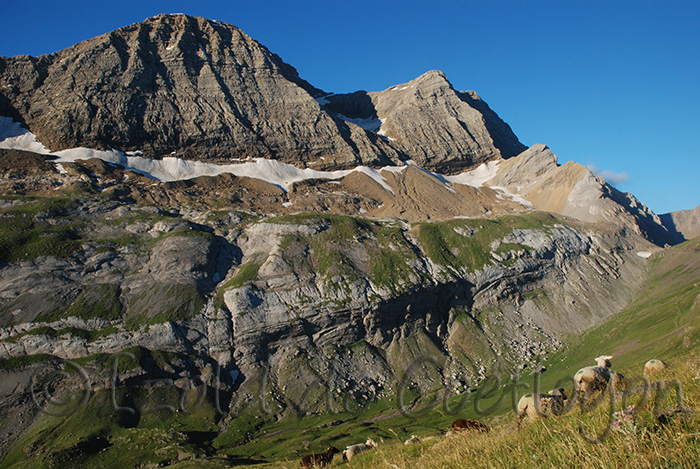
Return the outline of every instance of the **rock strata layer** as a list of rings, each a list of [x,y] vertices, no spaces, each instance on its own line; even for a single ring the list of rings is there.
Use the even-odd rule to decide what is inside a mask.
[[[27,126],[52,151],[78,147],[142,152],[145,156],[158,158],[175,153],[183,158],[221,161],[233,158],[264,157],[315,169],[343,169],[362,165],[377,166],[412,158],[425,164],[426,168],[455,171],[492,159],[511,156],[524,149],[512,132],[474,93],[456,93],[441,72],[430,72],[407,85],[410,91],[387,91],[371,95],[376,107],[372,114],[386,121],[386,133],[343,116],[344,106],[321,106],[326,94],[300,78],[296,70],[235,26],[186,15],[159,15],[45,56],[0,58],[0,115],[11,117]]]

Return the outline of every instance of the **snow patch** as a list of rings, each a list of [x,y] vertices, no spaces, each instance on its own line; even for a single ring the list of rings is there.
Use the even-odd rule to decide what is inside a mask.
[[[345,121],[352,123],[366,130],[374,132],[378,132],[382,124],[382,120],[376,117],[362,118],[349,118],[340,114],[337,115]]]
[[[37,141],[35,135],[9,118],[0,116],[0,148],[24,150],[42,154],[51,154],[56,156],[57,169],[61,172],[66,171],[61,164],[96,158],[111,164],[115,164],[161,182],[166,182],[190,179],[202,176],[215,176],[226,173],[241,177],[248,177],[262,180],[279,187],[286,192],[293,183],[308,179],[326,179],[333,183],[353,172],[364,173],[388,191],[394,193],[382,175],[382,171],[401,172],[409,165],[415,166],[444,184],[448,190],[454,192],[453,183],[480,187],[495,176],[498,170],[499,161],[492,161],[481,165],[476,169],[452,176],[447,176],[425,170],[413,161],[407,161],[404,166],[389,166],[378,169],[360,166],[350,170],[328,171],[319,171],[307,168],[301,169],[286,163],[258,158],[239,160],[231,164],[220,165],[198,161],[189,161],[176,157],[176,152],[159,160],[142,157],[142,151],[137,151],[125,153],[117,150],[109,150],[105,151],[86,148],[77,148],[53,152]],[[360,119],[351,119],[341,116],[346,120],[366,129],[382,135],[381,126],[385,120],[376,118]],[[494,187],[500,194],[526,206],[532,206],[529,201],[500,187]],[[326,98],[316,98],[319,102]]]
[[[532,207],[532,203],[523,197],[517,194],[512,193],[504,187],[498,186],[491,187],[498,192],[496,197],[502,200],[505,200],[505,198],[509,198],[515,202],[528,207]]]
[[[491,162],[481,164],[480,166],[473,170],[464,172],[453,176],[444,176],[445,179],[451,182],[476,187],[484,186],[486,182],[496,176],[498,171],[499,161],[489,161]]]
[[[19,123],[13,121],[13,119],[8,117],[0,117],[0,148],[7,149],[23,150],[41,154],[49,154],[50,152],[44,145],[36,141],[35,135],[28,130],[21,127]]]
[[[72,162],[97,158],[107,162],[116,164],[162,182],[166,182],[196,178],[200,176],[215,176],[226,173],[241,177],[249,177],[263,180],[279,187],[287,192],[293,183],[308,179],[341,179],[353,172],[361,172],[366,174],[387,190],[394,193],[381,174],[381,170],[360,166],[351,170],[333,171],[318,171],[310,169],[300,169],[292,165],[274,160],[269,160],[257,158],[237,164],[220,165],[197,161],[190,161],[171,156],[157,160],[141,157],[129,156],[117,150],[102,151],[83,148],[77,148],[52,153],[58,157],[56,163]]]
[[[652,256],[652,252],[642,251],[641,252],[637,252],[636,255],[642,258],[646,259]]]
[[[385,130],[384,130],[380,127],[385,123],[386,119],[380,119],[380,126],[378,130],[377,129],[377,134],[381,136],[384,140],[389,141],[395,141],[397,140],[387,135],[386,134]]]
[[[315,99],[319,105],[324,105],[330,104],[330,101],[326,98],[333,96],[333,94],[328,94],[330,95],[327,95],[316,98]]]

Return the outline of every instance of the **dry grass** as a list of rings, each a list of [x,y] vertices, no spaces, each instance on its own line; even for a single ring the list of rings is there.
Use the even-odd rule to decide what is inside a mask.
[[[564,467],[587,468],[650,468],[667,467],[680,468],[700,467],[700,416],[696,411],[684,422],[677,419],[665,425],[659,423],[653,411],[653,400],[632,420],[625,421],[610,431],[600,444],[593,444],[585,440],[578,429],[582,425],[590,435],[602,435],[609,423],[610,403],[607,397],[604,403],[592,412],[584,413],[577,407],[566,415],[532,422],[518,430],[515,416],[510,414],[491,421],[492,431],[486,434],[466,433],[434,438],[417,445],[406,446],[400,441],[385,441],[375,450],[361,454],[350,462],[346,462],[337,457],[333,466],[352,468],[430,469],[459,468],[557,468]],[[676,378],[681,382],[685,406],[697,410],[700,399],[700,363],[697,353],[691,360],[679,361],[663,379],[667,383]],[[676,405],[678,396],[672,390],[663,404],[663,408]],[[639,403],[641,394],[633,394],[629,403]],[[617,401],[614,410],[619,410],[621,404]]]

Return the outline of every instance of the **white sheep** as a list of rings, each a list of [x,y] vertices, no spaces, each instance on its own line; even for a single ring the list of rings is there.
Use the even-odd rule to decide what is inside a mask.
[[[551,391],[549,394],[537,394],[529,393],[522,396],[518,404],[516,413],[518,417],[518,426],[520,427],[523,419],[527,416],[530,420],[534,420],[538,418],[547,416],[551,413],[557,414],[563,409],[564,403],[567,399],[565,391],[562,387]],[[539,406],[536,404],[539,400]]]
[[[615,392],[622,392],[626,390],[627,386],[627,380],[624,375],[620,373],[613,370],[609,370],[610,374],[610,383],[612,387]]]
[[[647,361],[644,367],[644,376],[648,377],[657,372],[663,371],[671,366],[661,360],[657,359],[651,359]]]
[[[352,445],[346,447],[342,454],[343,459],[350,461],[356,455],[377,446],[377,444],[373,439],[369,439],[364,443]]]
[[[405,445],[409,445],[421,443],[421,438],[416,435],[412,435],[411,438],[410,438],[404,442]]]
[[[574,377],[574,386],[575,392],[583,394],[589,398],[593,392],[605,389],[610,379],[610,372],[609,367],[611,367],[610,359],[612,359],[612,356],[601,356],[596,358],[597,366],[593,366],[585,367],[579,370]]]

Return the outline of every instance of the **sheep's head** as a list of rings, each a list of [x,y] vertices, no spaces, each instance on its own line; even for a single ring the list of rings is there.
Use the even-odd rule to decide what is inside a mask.
[[[614,358],[612,357],[614,356],[606,356],[602,355],[604,356],[600,356],[595,359],[599,367],[611,367],[611,364],[610,359]]]
[[[366,442],[367,447],[368,446],[375,447],[377,446],[377,444],[374,440],[370,439],[369,438]]]

